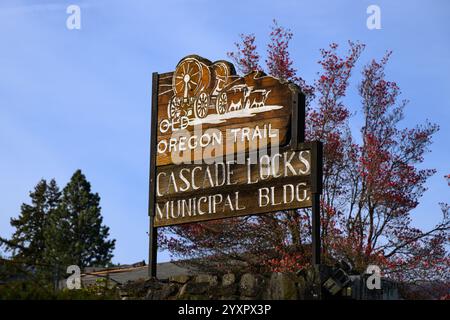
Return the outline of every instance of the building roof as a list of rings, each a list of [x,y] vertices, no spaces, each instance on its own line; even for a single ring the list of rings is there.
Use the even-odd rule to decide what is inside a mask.
[[[82,283],[85,285],[93,284],[98,279],[107,277],[114,282],[120,284],[124,284],[129,281],[135,281],[139,279],[143,279],[148,278],[148,266],[139,265],[141,266],[129,266],[117,267],[109,269],[103,269],[98,271],[90,272],[82,274]],[[172,276],[183,274],[192,274],[194,270],[187,268],[178,266],[171,262],[167,262],[163,263],[159,263],[157,267],[157,279],[167,279]]]

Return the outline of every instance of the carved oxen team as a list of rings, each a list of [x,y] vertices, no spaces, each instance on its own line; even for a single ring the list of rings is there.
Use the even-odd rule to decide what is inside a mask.
[[[206,59],[196,56],[187,56],[179,62],[173,75],[172,82],[173,95],[168,104],[168,108],[167,113],[170,120],[176,121],[183,117],[190,119],[202,119],[211,114],[223,115],[229,112],[250,108],[256,108],[264,106],[270,90],[260,89],[254,90],[252,86],[247,85],[244,78],[237,75],[233,65],[226,61],[217,61],[212,63]]]

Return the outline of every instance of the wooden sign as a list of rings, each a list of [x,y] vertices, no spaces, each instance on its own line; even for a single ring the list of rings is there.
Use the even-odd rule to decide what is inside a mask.
[[[260,156],[255,163],[251,163],[251,157],[247,157],[247,163],[239,164],[235,161],[198,165],[194,164],[179,166],[172,165],[157,168],[156,183],[156,193],[155,226],[163,226],[263,213],[311,206],[311,149],[309,145],[304,150],[294,151],[289,150],[269,155]]]
[[[292,112],[298,110],[297,103],[303,103],[304,97],[296,86],[256,71],[250,73],[242,77],[237,75],[233,65],[225,60],[213,62],[195,55],[184,57],[178,64],[174,72],[160,74],[158,78],[157,121],[157,149],[156,166],[175,163],[177,159],[201,161],[208,158],[248,151],[253,151],[270,145],[284,146],[291,142],[292,130],[304,132],[291,127],[299,122],[291,116],[300,117]],[[215,152],[204,152],[208,147]]]
[[[320,196],[322,188],[322,145],[318,142],[304,143],[305,109],[305,98],[296,85],[255,71],[243,76],[236,75],[233,64],[222,60],[214,62],[192,54],[180,60],[173,72],[153,75],[149,194],[150,235],[149,276],[156,277],[157,228],[182,224],[308,207],[312,208],[313,263],[318,264],[320,260]]]

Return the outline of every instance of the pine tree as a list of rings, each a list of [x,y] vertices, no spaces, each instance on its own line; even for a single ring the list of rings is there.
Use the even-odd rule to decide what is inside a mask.
[[[12,218],[10,222],[15,231],[10,239],[0,238],[0,244],[11,254],[12,264],[7,263],[21,272],[30,273],[34,279],[38,278],[46,282],[58,280],[69,265],[77,265],[82,268],[91,265],[106,265],[110,263],[116,240],[107,240],[109,233],[109,228],[103,225],[102,220],[99,195],[91,192],[91,186],[79,169],[61,193],[54,179],[47,183],[43,178],[30,193],[31,204],[22,203],[20,217]]]
[[[10,240],[0,239],[0,242],[5,245],[7,251],[12,252],[13,259],[29,266],[35,266],[45,263],[45,257],[46,246],[45,231],[48,224],[48,218],[56,209],[59,202],[60,192],[55,180],[52,179],[49,184],[44,178],[35,186],[34,191],[30,192],[31,204],[22,203],[21,212],[18,218],[11,218],[10,225],[16,229]]]
[[[97,193],[92,193],[90,184],[81,170],[77,170],[72,176],[70,181],[63,190],[59,207],[51,218],[46,236],[49,240],[48,258],[53,260],[59,266],[77,265],[81,267],[96,265],[106,265],[111,262],[112,252],[115,246],[115,240],[107,240],[109,233],[109,227],[102,225],[103,219],[101,215],[100,198]]]

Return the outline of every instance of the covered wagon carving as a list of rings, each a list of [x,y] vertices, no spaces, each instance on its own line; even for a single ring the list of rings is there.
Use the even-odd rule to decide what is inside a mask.
[[[168,104],[167,114],[170,120],[177,121],[182,117],[186,117],[189,119],[202,119],[211,114],[223,115],[229,112],[243,109],[260,107],[264,106],[270,91],[262,89],[254,90],[252,86],[247,85],[244,78],[236,75],[235,70],[232,64],[226,61],[217,61],[213,63],[206,59],[194,55],[186,57],[179,62],[173,75],[172,80],[173,95]]]

